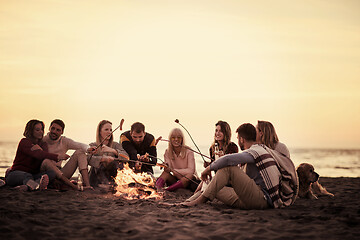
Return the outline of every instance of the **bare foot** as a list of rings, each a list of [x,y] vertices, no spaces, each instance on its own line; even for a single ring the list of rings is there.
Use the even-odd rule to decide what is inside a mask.
[[[31,191],[39,189],[39,184],[35,181],[31,179],[27,181],[26,184]]]
[[[41,191],[47,189],[47,187],[49,183],[49,178],[47,174],[43,174],[45,175],[42,175],[41,180],[40,178],[39,189]]]
[[[179,203],[179,206],[188,207],[196,206],[197,204],[196,205],[195,201],[186,201]]]
[[[199,196],[199,197],[194,200],[190,201],[185,201],[179,204],[182,206],[190,207],[198,205],[205,203],[208,199],[202,195]]]

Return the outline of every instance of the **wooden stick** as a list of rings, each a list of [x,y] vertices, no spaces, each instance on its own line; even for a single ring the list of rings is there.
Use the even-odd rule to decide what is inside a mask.
[[[178,124],[187,132],[195,146],[199,152],[200,153],[201,153],[200,149],[198,147],[192,137],[188,130],[182,125],[178,119],[177,119],[174,121]],[[203,161],[206,162],[203,156],[203,154],[201,154]]]
[[[194,152],[195,153],[196,153],[211,160],[211,161],[214,160],[209,157],[201,153],[194,150],[187,146],[183,146],[186,148]],[[166,139],[162,139],[162,138],[158,140],[163,141],[170,142],[170,141]]]
[[[95,149],[94,149],[92,154],[90,156],[90,160],[94,154],[99,147],[102,146],[102,145],[107,138],[113,134],[113,132],[115,132],[119,127],[121,131],[122,130],[123,122],[124,124],[124,119],[121,119],[119,126],[117,127],[109,134],[101,141],[99,145],[97,145]]]
[[[102,140],[98,146],[97,144],[97,147],[93,150],[96,151],[101,145],[102,147],[102,145],[106,139],[110,136],[111,136],[119,127],[121,131],[122,130],[123,122],[124,124],[124,119],[121,119],[120,123],[121,124],[117,127]]]

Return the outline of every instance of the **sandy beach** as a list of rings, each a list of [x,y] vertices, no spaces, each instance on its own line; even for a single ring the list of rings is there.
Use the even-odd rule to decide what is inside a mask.
[[[360,178],[321,178],[320,182],[331,192],[335,194],[334,198],[322,196],[318,200],[298,199],[293,206],[283,209],[255,210],[241,210],[228,207],[217,201],[192,208],[178,206],[173,204],[181,202],[191,195],[190,191],[181,189],[174,193],[166,193],[164,200],[125,200],[108,193],[93,192],[63,191],[51,189],[33,192],[22,192],[5,186],[0,188],[0,239],[168,239],[317,239],[356,239],[360,230]]]

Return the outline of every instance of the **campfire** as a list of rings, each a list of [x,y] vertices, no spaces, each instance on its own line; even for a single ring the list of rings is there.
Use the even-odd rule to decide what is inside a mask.
[[[157,199],[161,199],[162,195],[157,192],[155,186],[155,181],[151,175],[146,173],[134,173],[132,169],[127,165],[129,164],[124,164],[124,168],[122,170],[118,170],[117,175],[115,179],[115,188],[116,192],[114,195],[118,197],[122,197],[129,200],[134,199],[151,199],[149,198]]]

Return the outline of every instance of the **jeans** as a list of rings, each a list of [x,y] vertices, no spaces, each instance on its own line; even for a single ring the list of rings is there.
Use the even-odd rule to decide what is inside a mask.
[[[30,180],[40,181],[41,176],[47,174],[49,178],[49,181],[51,181],[55,179],[55,173],[52,171],[48,171],[35,174],[27,173],[29,172],[20,171],[16,170],[18,171],[10,171],[6,177],[6,184],[12,187],[14,187],[20,185],[26,185],[26,183]]]

